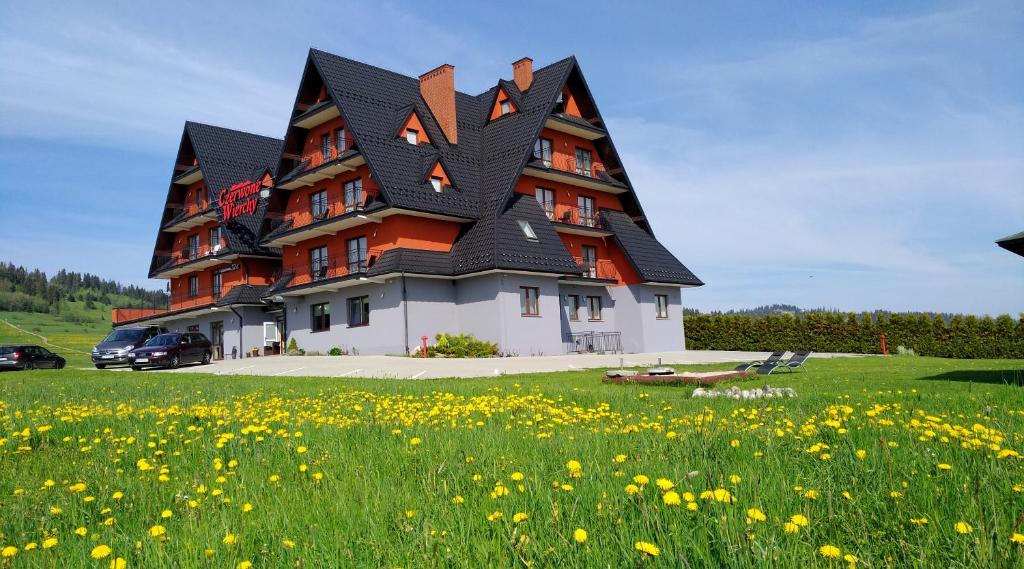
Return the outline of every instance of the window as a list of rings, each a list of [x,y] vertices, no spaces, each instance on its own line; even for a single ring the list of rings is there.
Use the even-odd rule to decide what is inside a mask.
[[[443,190],[443,178],[434,176],[430,181],[433,188],[435,192],[441,193]]]
[[[662,294],[656,294],[655,297],[656,302],[657,318],[660,319],[669,319],[668,302],[668,295]]]
[[[552,163],[552,142],[550,139],[540,138],[535,141],[533,157],[536,159],[542,161],[545,167],[551,167]]]
[[[222,286],[222,273],[214,273],[212,276],[212,288],[213,298],[216,300],[221,298]]]
[[[592,154],[590,150],[580,148],[576,148],[575,154],[576,156],[576,166],[575,173],[581,175],[588,176],[588,177],[592,175]]]
[[[336,153],[339,155],[346,150],[345,132],[345,128],[340,128],[335,131],[335,135]]]
[[[329,161],[331,158],[331,139],[329,134],[323,134],[321,137],[321,153],[322,161],[325,162]]]
[[[597,278],[597,250],[595,246],[583,245],[581,248],[583,273],[586,278]]]
[[[218,225],[218,227],[214,227],[209,230],[209,243],[211,250],[217,250],[221,245],[221,229]]]
[[[594,227],[596,224],[596,218],[597,214],[595,201],[594,198],[583,196],[582,195],[578,197],[578,217],[577,224],[588,227]]]
[[[418,131],[413,129],[407,129],[405,134],[406,140],[410,144],[414,145],[418,144]]]
[[[501,115],[509,114],[512,110],[510,101],[507,99],[505,99],[500,102],[500,111]]]
[[[199,251],[199,234],[189,236],[187,241],[186,258],[191,259],[198,257]]]
[[[362,208],[365,202],[361,178],[356,179],[345,183],[344,188],[345,211],[350,212]]]
[[[364,272],[367,267],[367,241],[365,236],[347,240],[348,264],[348,273]]]
[[[588,296],[587,299],[588,304],[589,320],[592,321],[598,321],[602,320],[602,316],[601,312],[602,308],[602,304],[601,297],[597,296]]]
[[[520,287],[521,305],[521,316],[539,316],[539,289],[536,287]]]
[[[361,296],[348,299],[348,326],[353,327],[369,325],[369,305],[368,296]]]
[[[193,275],[189,277],[188,284],[188,296],[191,298],[197,297],[199,288],[198,283],[198,275]]]
[[[195,204],[198,209],[203,209],[205,205],[205,190],[203,186],[201,186],[196,189],[195,198]]]
[[[326,246],[321,246],[310,250],[310,258],[311,280],[320,280],[328,277],[328,252]]]
[[[537,187],[535,190],[536,199],[541,206],[548,218],[553,220],[555,216],[555,199],[553,190]]]
[[[330,331],[330,303],[320,303],[311,305],[311,331],[313,332]]]
[[[186,327],[188,332],[199,332],[199,325],[190,325]],[[193,340],[190,334],[185,334],[180,338],[187,343],[191,343]]]
[[[327,217],[328,213],[327,190],[321,190],[310,194],[310,209],[313,220],[321,220]]]
[[[580,299],[580,295],[566,295],[566,301],[568,312],[568,317],[570,321],[579,321]]]
[[[538,241],[538,237],[532,227],[528,221],[521,220],[517,220],[518,223],[524,235],[528,240],[533,241]]]

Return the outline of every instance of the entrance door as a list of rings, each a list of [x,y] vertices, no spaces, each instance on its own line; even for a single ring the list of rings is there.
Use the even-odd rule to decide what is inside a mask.
[[[223,359],[224,353],[224,328],[223,321],[216,321],[211,323],[211,332],[210,337],[213,348],[213,354],[215,359]]]

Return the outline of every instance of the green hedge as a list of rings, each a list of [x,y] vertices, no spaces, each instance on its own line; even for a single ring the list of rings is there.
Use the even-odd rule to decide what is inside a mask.
[[[953,316],[948,323],[941,316],[907,313],[895,313],[886,315],[826,313],[809,313],[801,316],[777,315],[754,317],[731,314],[689,314],[684,317],[687,349],[764,351],[810,349],[818,352],[881,353],[880,336],[885,334],[889,352],[894,354],[898,345],[911,348],[919,355],[959,358],[1024,358],[1024,313],[1016,320],[1006,315],[997,317]]]

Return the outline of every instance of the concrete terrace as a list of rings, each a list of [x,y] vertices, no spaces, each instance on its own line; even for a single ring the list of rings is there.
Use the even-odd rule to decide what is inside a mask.
[[[678,351],[630,354],[584,354],[472,359],[430,359],[395,356],[280,356],[218,361],[206,366],[184,366],[176,370],[153,370],[168,373],[206,373],[220,375],[348,377],[355,378],[427,379],[459,377],[463,378],[493,377],[501,375],[617,368],[621,363],[627,367],[649,366],[659,363],[675,366],[735,362],[762,359],[768,356],[767,352],[712,351]],[[848,357],[848,354],[813,354],[813,358]],[[123,372],[129,368],[112,368]]]

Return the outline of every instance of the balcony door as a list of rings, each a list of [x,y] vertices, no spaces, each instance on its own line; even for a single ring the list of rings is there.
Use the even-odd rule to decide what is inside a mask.
[[[596,269],[597,263],[597,249],[593,246],[583,245],[581,248],[582,260],[582,264],[584,271],[584,276],[590,278],[597,278],[597,273]]]
[[[536,198],[541,207],[549,219],[553,220],[555,216],[555,199],[553,190],[537,187],[535,191]]]
[[[544,138],[540,138],[536,140],[534,147],[534,158],[541,161],[545,167],[551,168],[552,162],[552,141]]]
[[[362,209],[365,201],[361,178],[344,183],[344,195],[345,211],[350,212],[358,209]]]
[[[576,160],[576,174],[590,177],[592,174],[592,155],[590,150],[581,148],[577,148],[575,152]]]
[[[186,254],[186,259],[193,259],[198,257],[200,245],[199,246],[200,239],[198,234],[188,236]]]
[[[596,211],[596,206],[594,198],[580,195],[578,198],[578,216],[579,214],[578,224],[583,226],[592,227],[595,225]]]
[[[211,323],[211,331],[210,338],[213,349],[214,358],[219,360],[223,359],[224,329],[223,321],[215,321]]]
[[[355,238],[347,241],[348,257],[348,273],[354,273],[363,272],[366,270],[367,254],[367,245],[366,236]]]
[[[223,277],[222,273],[214,273],[212,276],[212,292],[214,300],[220,300],[222,293],[222,287]]]
[[[326,219],[328,212],[327,190],[322,190],[317,192],[310,194],[310,202],[311,214],[314,221]]]
[[[328,269],[328,252],[326,246],[310,249],[310,256],[311,274],[312,280],[320,280],[327,277]]]

